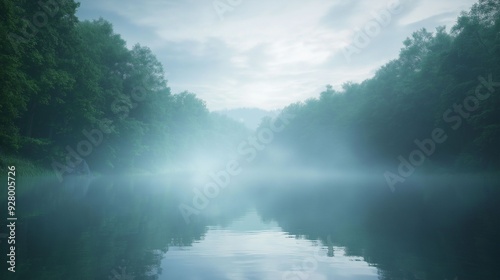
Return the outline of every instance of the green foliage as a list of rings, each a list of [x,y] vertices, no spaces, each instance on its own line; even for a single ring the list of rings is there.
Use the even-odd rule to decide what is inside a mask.
[[[53,159],[65,164],[68,154],[68,147],[87,160],[92,168],[107,171],[139,168],[145,169],[179,159],[197,149],[207,148],[209,139],[224,140],[221,135],[207,137],[213,129],[214,134],[228,122],[215,117],[211,119],[204,102],[191,93],[171,94],[164,76],[163,66],[149,48],[138,45],[129,50],[124,40],[114,32],[112,25],[103,19],[79,22],[75,15],[78,4],[71,0],[57,2],[57,7],[49,11],[38,2],[3,0],[0,14],[5,21],[0,27],[0,77],[0,147],[35,160],[42,160],[49,164]],[[30,21],[35,13],[46,13],[48,20],[43,26],[34,26]],[[84,132],[92,132],[95,142],[88,153],[82,151],[82,142],[89,140]],[[232,132],[227,130],[225,136],[231,138]]]
[[[163,67],[149,48],[137,44],[130,49],[111,24],[103,19],[80,22],[74,14],[79,4],[71,0],[58,2],[58,11],[50,14],[45,25],[37,27],[29,22],[37,12],[49,13],[37,2],[5,0],[1,4],[0,14],[3,20],[0,30],[0,148],[38,160],[56,160],[64,162],[67,155],[67,147],[77,150],[82,141],[88,141],[83,132],[96,131],[98,140],[86,157],[92,167],[108,171],[135,168],[147,168],[182,159],[189,161],[193,154],[207,150],[216,158],[218,152],[231,150],[239,137],[247,133],[239,124],[208,112],[204,102],[188,91],[172,95],[165,79]],[[426,138],[435,127],[449,127],[450,123],[443,119],[443,114],[456,103],[461,105],[466,97],[475,93],[479,76],[495,81],[500,79],[500,16],[498,0],[481,0],[468,12],[463,12],[450,33],[442,26],[432,33],[422,28],[404,41],[399,57],[380,68],[372,78],[360,83],[345,83],[338,92],[330,86],[317,98],[289,106],[283,111],[297,116],[273,144],[287,144],[310,162],[331,163],[342,166],[391,162],[400,154],[407,154],[415,148],[413,140]],[[462,121],[460,128],[449,132],[449,139],[432,156],[433,163],[465,169],[469,167],[494,169],[500,166],[500,154],[498,126],[500,98],[499,94],[492,94]]]
[[[472,104],[470,97],[476,95],[476,88],[483,83],[478,77],[498,83],[500,79],[500,5],[498,0],[481,0],[468,12],[463,12],[449,34],[443,26],[432,33],[424,29],[415,32],[405,40],[398,58],[381,67],[372,78],[359,84],[351,83],[344,84],[341,91],[337,92],[329,85],[318,99],[313,99],[287,107],[283,112],[296,115],[296,119],[289,125],[275,144],[288,144],[304,158],[313,158],[313,161],[345,166],[349,164],[346,154],[357,164],[364,164],[368,167],[385,163],[393,165],[398,155],[406,156],[416,148],[414,141],[430,137],[430,133],[437,127],[444,129],[449,137],[430,157],[434,164],[462,170],[476,170],[483,169],[496,170],[500,167],[499,128],[500,87],[494,88],[495,92],[489,92],[484,85],[481,94],[489,94],[485,100],[480,100],[478,107],[466,115],[457,129],[449,128],[454,124],[442,116],[449,109],[454,109],[454,104],[464,107],[467,100]]]
[[[1,175],[0,179],[5,182],[7,179],[8,166],[16,166],[16,177],[21,177],[21,183],[25,183],[25,177],[36,177],[47,176],[54,179],[52,171],[46,168],[39,163],[35,163],[31,160],[26,158],[22,158],[17,156],[5,155],[1,154],[0,157],[0,169]],[[21,193],[26,192],[22,188]]]

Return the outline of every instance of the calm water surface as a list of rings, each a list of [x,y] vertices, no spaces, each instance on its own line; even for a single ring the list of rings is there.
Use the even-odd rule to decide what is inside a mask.
[[[161,267],[164,274],[160,279],[378,279],[377,269],[364,261],[362,257],[346,255],[346,248],[332,244],[323,245],[316,240],[311,241],[291,235],[278,226],[276,222],[263,223],[257,212],[251,210],[242,217],[237,219],[226,227],[216,226],[209,226],[203,240],[195,242],[191,247],[171,247],[162,262]]]
[[[308,180],[270,180],[236,181],[209,200],[206,207],[189,216],[189,223],[185,220],[179,209],[181,205],[192,207],[197,182],[192,178],[130,177],[88,179],[82,178],[67,179],[63,184],[42,179],[31,182],[19,182],[17,200],[18,221],[16,228],[16,274],[2,272],[2,279],[112,279],[121,280],[158,279],[351,279],[480,279],[499,279],[497,268],[498,252],[492,249],[489,234],[496,234],[496,225],[490,225],[490,232],[483,230],[478,234],[455,231],[454,216],[442,209],[428,215],[423,212],[419,200],[398,197],[399,204],[392,203],[394,194],[370,181]],[[450,232],[439,227],[444,219]],[[6,253],[6,242],[1,242],[0,249]],[[2,252],[2,264],[7,259]]]

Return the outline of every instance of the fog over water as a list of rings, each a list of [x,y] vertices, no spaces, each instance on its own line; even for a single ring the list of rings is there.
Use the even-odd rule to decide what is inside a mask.
[[[500,279],[500,84],[500,0],[420,1],[395,0],[379,1],[217,0],[203,1],[57,0],[2,0],[0,7],[0,183],[0,280],[259,280],[263,279],[300,280],[425,280]]]

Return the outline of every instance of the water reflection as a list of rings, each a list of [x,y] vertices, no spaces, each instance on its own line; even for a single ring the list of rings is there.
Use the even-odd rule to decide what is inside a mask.
[[[73,185],[44,181],[33,182],[34,186],[24,183],[27,191],[18,195],[17,257],[16,272],[6,279],[128,279],[222,279],[455,279],[499,279],[500,273],[495,269],[499,256],[499,224],[494,204],[497,196],[474,197],[473,202],[467,200],[468,212],[452,204],[433,203],[436,193],[426,199],[420,193],[419,184],[395,194],[388,192],[386,186],[379,186],[369,181],[301,181],[294,178],[293,182],[264,180],[254,180],[250,182],[236,182],[212,200],[211,204],[187,225],[179,212],[178,205],[191,199],[193,187],[182,178],[129,177],[101,178]],[[446,188],[436,183],[436,192],[445,194]],[[0,244],[1,251],[6,251],[6,242]],[[475,219],[480,212],[483,221]],[[453,214],[453,209],[460,209],[459,213]],[[483,181],[483,187],[490,189]]]
[[[171,247],[168,253],[166,253],[161,266],[163,273],[161,279],[320,279],[378,279],[377,269],[364,262],[362,258],[347,256],[344,247],[338,247],[331,244],[325,246],[320,242],[297,238],[285,232],[274,222],[263,223],[256,211],[250,211],[244,216],[237,219],[227,227],[211,226],[201,242],[195,242],[190,248],[180,247]],[[336,256],[333,255],[333,250],[337,252]]]

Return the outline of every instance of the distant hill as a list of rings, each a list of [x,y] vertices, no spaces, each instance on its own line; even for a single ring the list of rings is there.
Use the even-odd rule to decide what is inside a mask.
[[[237,108],[233,109],[215,111],[215,112],[229,117],[240,122],[241,122],[249,128],[253,130],[257,129],[262,119],[267,116],[276,116],[279,112],[279,110],[267,111],[262,109],[256,108]]]

